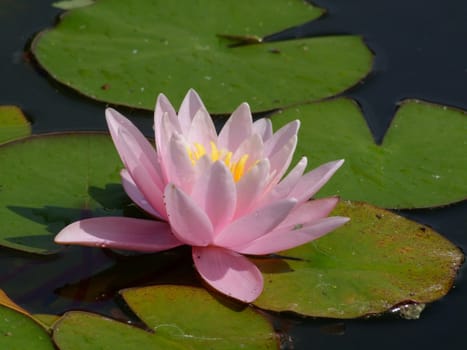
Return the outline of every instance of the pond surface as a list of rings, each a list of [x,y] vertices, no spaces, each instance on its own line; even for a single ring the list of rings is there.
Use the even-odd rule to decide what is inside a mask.
[[[467,110],[467,47],[464,42],[467,37],[467,2],[451,0],[445,2],[414,0],[375,1],[369,0],[320,0],[313,3],[328,9],[328,14],[315,22],[274,35],[270,39],[347,33],[361,35],[375,54],[374,71],[361,83],[343,94],[357,100],[362,107],[366,118],[376,140],[380,142],[399,102],[405,98],[416,98]],[[0,89],[0,104],[14,104],[22,108],[33,123],[33,133],[41,133],[69,130],[106,130],[103,112],[105,105],[85,98],[53,81],[35,65],[28,51],[30,42],[35,33],[54,24],[60,11],[50,6],[53,1],[0,0],[0,62],[2,82]],[[279,327],[292,337],[287,347],[295,349],[372,349],[408,349],[467,348],[467,282],[463,266],[453,289],[445,298],[428,306],[417,321],[405,320],[392,316],[348,321],[298,318],[288,314],[278,319]],[[76,248],[68,252],[69,257],[35,258],[0,248],[0,286],[16,301],[31,312],[60,312],[72,308],[82,308],[111,314],[116,308],[112,298],[106,303],[89,302],[78,297],[75,301],[59,294],[72,275],[74,281],[88,277],[94,263],[111,261],[114,257],[97,250]],[[402,215],[431,226],[465,251],[467,246],[467,201],[442,208],[397,212]],[[130,109],[122,110],[149,136],[152,129],[151,113]],[[50,267],[57,263],[57,258],[64,267],[63,273],[47,277]],[[31,283],[37,275],[42,276],[43,282],[40,286]]]

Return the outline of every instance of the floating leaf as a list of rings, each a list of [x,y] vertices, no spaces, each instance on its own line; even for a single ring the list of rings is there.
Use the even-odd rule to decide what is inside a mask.
[[[136,314],[140,318],[152,329],[170,339],[185,342],[197,349],[213,348],[218,349],[231,349],[233,344],[235,348],[248,349],[268,349],[277,347],[276,337],[270,324],[251,308],[232,303],[221,297],[215,297],[203,289],[199,288],[167,285],[163,286],[128,289],[122,292],[124,299]]]
[[[340,318],[353,318],[383,312],[398,304],[407,302],[424,303],[431,302],[445,295],[452,286],[456,272],[463,260],[463,255],[459,249],[431,229],[382,209],[362,203],[342,202],[333,214],[350,217],[351,221],[341,228],[311,243],[280,253],[293,259],[254,259],[264,274],[265,288],[255,305],[265,309],[276,311],[292,311],[309,316]]]
[[[120,184],[119,172],[122,166],[109,136],[102,134],[58,134],[46,136],[34,137],[7,144],[0,148],[0,223],[0,244],[11,248],[38,253],[48,253],[56,250],[60,247],[53,243],[53,238],[63,227],[72,222],[88,216],[122,215],[129,201]]]
[[[0,306],[0,348],[5,349],[20,350],[24,349],[45,350],[54,350],[55,348],[49,336],[45,330],[31,318],[19,312],[4,306]]]
[[[31,134],[31,127],[29,122],[22,112],[18,107],[14,106],[0,106],[0,144],[6,142],[16,139],[28,136]]]
[[[115,350],[138,349],[165,349],[170,350],[174,349],[178,350],[187,349],[160,337],[136,327],[94,314],[83,312],[67,312],[59,321],[55,323],[55,329],[53,335],[54,340],[61,350],[90,349]]]
[[[33,318],[38,321],[49,330],[50,330],[54,323],[60,319],[60,316],[56,315],[48,314],[35,314],[34,313]]]
[[[84,348],[112,349],[112,350],[133,348],[138,349],[256,349],[277,349],[277,341],[272,326],[260,315],[249,307],[234,307],[223,304],[203,289],[191,287],[175,286],[156,286],[124,290],[123,296],[131,308],[146,324],[153,333],[95,315],[81,312],[69,312],[60,321],[55,324],[54,339],[61,350]]]
[[[4,291],[0,289],[0,305],[8,308],[26,316],[30,318],[37,323],[47,330],[50,330],[50,325],[60,317],[56,315],[48,315],[40,314],[32,315],[26,310],[20,306],[11,299],[9,297]],[[1,329],[1,324],[0,327]],[[0,336],[1,338],[1,333]]]
[[[397,112],[381,145],[376,145],[357,105],[350,100],[339,99],[291,108],[272,118],[276,128],[294,119],[301,119],[301,127],[295,161],[304,155],[308,156],[311,168],[328,161],[343,158],[347,161],[321,191],[320,196],[337,194],[346,199],[369,202],[382,207],[391,208],[418,208],[444,205],[467,198],[467,183],[465,179],[467,172],[467,162],[463,161],[467,152],[467,116],[465,112],[418,101],[405,101]]]
[[[92,6],[69,11],[56,28],[41,33],[34,41],[32,49],[38,61],[55,79],[92,98],[103,101],[153,110],[156,94],[162,92],[178,105],[189,88],[195,88],[200,94],[211,113],[231,113],[241,102],[248,101],[255,112],[334,95],[354,85],[370,71],[372,63],[372,55],[359,36],[333,36],[277,42],[264,42],[264,36],[318,18],[324,11],[300,0],[279,0],[250,2],[205,0],[153,1],[100,0]]]

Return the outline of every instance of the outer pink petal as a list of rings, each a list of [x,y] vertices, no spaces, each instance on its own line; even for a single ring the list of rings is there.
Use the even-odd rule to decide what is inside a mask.
[[[292,137],[296,136],[300,125],[300,121],[296,120],[287,124],[273,134],[273,136],[265,142],[265,149],[264,151],[266,156],[270,157],[275,153],[281,150],[284,146]]]
[[[200,177],[193,190],[191,196],[207,214],[213,226],[215,232],[218,232],[225,224],[231,220],[236,206],[236,187],[232,175],[223,162],[214,162],[208,171]]]
[[[181,241],[187,244],[195,246],[206,246],[211,243],[214,235],[214,231],[211,223],[208,217],[195,201],[170,183],[166,188],[165,195],[166,207],[170,224],[173,230],[174,235]]]
[[[138,188],[135,183],[128,171],[124,168],[120,173],[124,190],[134,203],[149,214],[157,218],[163,219],[167,219],[165,216],[165,218],[152,207]]]
[[[267,183],[270,167],[268,159],[262,159],[256,164],[248,170],[248,172],[236,183],[237,191],[237,205],[235,213],[235,219],[247,213],[264,191]]]
[[[240,247],[235,248],[235,250],[241,253],[246,254],[258,255],[269,254],[285,250],[290,249],[309,242],[316,239],[337,228],[349,221],[349,218],[343,217],[329,217],[318,220],[295,230],[285,229],[279,229],[261,237],[250,243]]]
[[[253,123],[253,132],[258,134],[262,137],[263,141],[264,142],[265,142],[271,138],[273,134],[272,124],[270,119],[268,118],[263,118],[259,119]]]
[[[142,194],[152,207],[164,217],[165,217],[166,213],[160,188],[161,179],[157,177],[157,173],[144,153],[137,147],[135,145],[134,139],[128,134],[126,130],[123,129],[119,131],[119,138],[122,145],[122,158],[131,177]]]
[[[299,181],[289,195],[291,197],[296,198],[300,202],[306,201],[322,188],[326,183],[332,176],[340,167],[344,162],[344,160],[339,160],[327,163],[326,163],[304,175]]]
[[[188,134],[191,124],[192,120],[196,114],[200,109],[207,112],[206,108],[203,103],[201,99],[194,89],[190,89],[184,98],[180,107],[178,115],[181,128],[182,132],[186,135]]]
[[[112,138],[119,154],[126,167],[125,155],[127,151],[128,146],[132,147],[132,153],[136,155],[139,158],[143,158],[148,167],[154,182],[155,182],[161,190],[164,187],[162,179],[162,174],[157,155],[153,147],[139,130],[127,119],[115,110],[108,108],[106,111],[106,118]],[[122,142],[120,135],[122,130],[128,135],[127,142]]]
[[[310,223],[317,220],[327,217],[335,207],[339,201],[339,197],[330,197],[308,201],[296,206],[287,217],[286,219],[277,226],[276,230],[283,228],[292,228],[298,225],[302,225],[305,223]]]
[[[242,142],[246,139],[249,138],[252,133],[252,118],[250,108],[247,103],[242,103],[232,114],[223,127],[219,135],[218,142],[220,148],[233,151],[237,149]]]
[[[211,118],[207,111],[202,109],[197,112],[193,118],[189,131],[187,135],[187,139],[190,144],[198,143],[202,144],[208,151],[211,148],[210,143],[213,142],[217,145],[217,135],[215,127]]]
[[[246,303],[252,302],[261,294],[263,287],[263,278],[261,273],[257,267],[244,256],[228,250],[216,247],[198,248],[194,246],[192,254],[194,262],[197,269],[202,278],[211,286],[222,293]]]
[[[285,199],[253,211],[246,215],[238,219],[229,225],[214,238],[214,243],[219,246],[228,248],[248,243],[273,230],[278,224],[284,220],[296,204],[295,199]]]
[[[99,217],[78,221],[71,224],[64,228],[55,238],[55,242],[61,244],[74,244],[88,246],[95,246],[103,248],[108,248],[121,249],[145,252],[155,252],[170,249],[183,244],[174,237],[168,224],[163,222],[122,217]]]

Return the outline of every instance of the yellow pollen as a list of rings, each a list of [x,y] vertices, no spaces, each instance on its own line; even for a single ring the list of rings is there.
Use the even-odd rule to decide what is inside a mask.
[[[221,161],[225,164],[232,174],[235,182],[238,182],[244,174],[246,169],[245,168],[249,155],[247,154],[243,155],[237,162],[232,162],[233,153],[224,149],[219,150],[217,146],[214,142],[210,142],[211,153],[209,154],[206,152],[206,148],[202,145],[198,143],[194,143],[192,148],[187,146],[186,150],[193,165],[202,157],[207,154],[213,162],[217,161]]]

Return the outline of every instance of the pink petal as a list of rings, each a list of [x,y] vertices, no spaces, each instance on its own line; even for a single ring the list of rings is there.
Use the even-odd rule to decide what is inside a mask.
[[[286,198],[299,181],[307,165],[307,157],[303,157],[292,170],[288,174],[283,180],[273,187],[261,202],[266,203],[277,200],[281,199]]]
[[[216,247],[201,248],[193,247],[192,255],[196,267],[203,280],[220,292],[231,297],[247,303],[251,303],[261,294],[263,287],[263,278],[261,273],[257,267],[244,256],[228,250]]]
[[[263,143],[261,137],[257,134],[252,134],[251,136],[243,141],[234,153],[232,160],[235,162],[239,161],[244,155],[248,155],[248,158],[245,164],[245,169],[247,169],[253,165],[259,160],[264,158]]]
[[[293,199],[285,199],[253,211],[246,215],[238,219],[229,225],[215,237],[214,242],[216,245],[228,248],[231,247],[245,244],[256,239],[272,230],[286,218],[297,202]]]
[[[236,183],[237,191],[237,205],[235,213],[235,217],[237,218],[245,214],[254,204],[264,191],[267,181],[270,167],[268,159],[262,159],[257,164],[250,168],[246,174]]]
[[[188,142],[192,144],[197,143],[202,144],[207,150],[211,147],[210,143],[213,142],[217,145],[217,135],[215,127],[211,118],[207,111],[202,109],[197,112],[193,118],[187,137]]]
[[[157,155],[153,147],[144,136],[131,122],[118,112],[110,108],[106,109],[106,117],[111,136],[119,154],[126,167],[125,160],[125,155],[127,152],[127,147],[130,146],[134,150],[131,152],[139,158],[143,158],[154,181],[159,187],[161,189],[164,187],[162,181],[162,174]],[[124,130],[128,136],[127,138],[127,142],[122,142],[120,135],[120,130]]]
[[[256,120],[253,124],[253,132],[258,134],[262,137],[263,141],[264,142],[265,142],[271,138],[273,134],[272,124],[270,119],[268,118],[263,118]]]
[[[161,180],[158,176],[157,172],[150,162],[145,153],[141,152],[141,149],[136,146],[136,143],[124,128],[119,131],[119,137],[122,147],[122,153],[121,155],[126,165],[127,170],[141,193],[151,206],[165,218],[166,213],[160,188],[161,184]]]
[[[289,195],[290,197],[294,197],[300,202],[306,201],[310,198],[323,187],[326,183],[339,168],[344,162],[344,160],[339,160],[324,164],[304,175],[299,181]]]
[[[235,248],[239,253],[257,255],[269,254],[289,249],[296,247],[314,240],[345,224],[350,219],[345,217],[329,217],[315,221],[310,224],[294,230],[286,229],[281,229],[275,230],[270,233],[263,236],[250,243],[240,247]]]
[[[178,115],[181,129],[184,134],[188,134],[192,121],[195,115],[199,110],[203,110],[208,114],[206,109],[201,99],[194,89],[190,89],[184,98],[180,107]]]
[[[287,170],[291,163],[293,156],[297,143],[297,136],[292,136],[283,146],[280,150],[272,154],[269,158],[271,166],[271,170],[276,172],[275,179],[274,177],[273,183],[277,183],[280,180]]]
[[[174,134],[179,134],[171,123],[168,114],[164,114],[160,119],[160,123],[158,129],[156,139],[156,144],[158,157],[164,178],[165,182],[167,183],[169,178],[168,169],[167,163],[170,158],[169,152],[170,146],[170,142]]]
[[[154,128],[156,145],[159,156],[165,155],[168,144],[172,134],[175,132],[181,133],[181,130],[177,116],[174,109],[164,94],[160,94],[157,100],[154,115]]]
[[[173,230],[174,235],[183,243],[195,246],[206,246],[210,244],[214,235],[213,227],[208,217],[195,201],[170,183],[166,188],[165,195],[166,206],[170,224]]]
[[[200,177],[193,190],[191,196],[206,213],[210,219],[215,232],[218,232],[225,224],[231,220],[236,206],[236,187],[232,175],[223,162],[214,162],[208,171]]]
[[[187,146],[181,135],[175,133],[170,140],[167,154],[164,158],[164,163],[166,167],[167,175],[171,182],[187,193],[191,193],[192,187],[196,179],[197,172],[190,159],[187,150]]]
[[[152,207],[138,188],[135,183],[128,171],[124,168],[120,173],[124,190],[134,203],[149,214],[157,218],[165,220],[168,218],[164,217],[153,208]]]
[[[291,138],[297,135],[300,124],[298,119],[287,124],[280,129],[274,133],[272,137],[266,141],[264,145],[265,149],[264,151],[266,156],[270,157],[271,156],[282,149],[286,143],[288,143]]]
[[[219,148],[233,151],[237,149],[242,142],[246,139],[249,138],[252,133],[252,118],[250,109],[248,103],[242,103],[232,114],[223,127],[219,135],[218,142]]]
[[[156,103],[154,114],[154,120],[155,134],[156,140],[159,136],[157,131],[160,130],[160,125],[162,117],[166,115],[170,123],[176,131],[180,133],[181,131],[177,115],[171,103],[164,94],[159,94]]]
[[[276,229],[287,228],[292,228],[298,224],[302,224],[308,222],[312,222],[326,217],[330,214],[337,204],[340,198],[337,197],[330,197],[308,201],[296,206],[287,217],[284,221],[279,224]]]
[[[73,244],[96,247],[120,249],[147,252],[155,252],[170,249],[182,245],[173,235],[168,224],[163,222],[122,217],[99,217],[78,221],[73,223],[64,228],[55,238],[55,242],[61,244]]]

